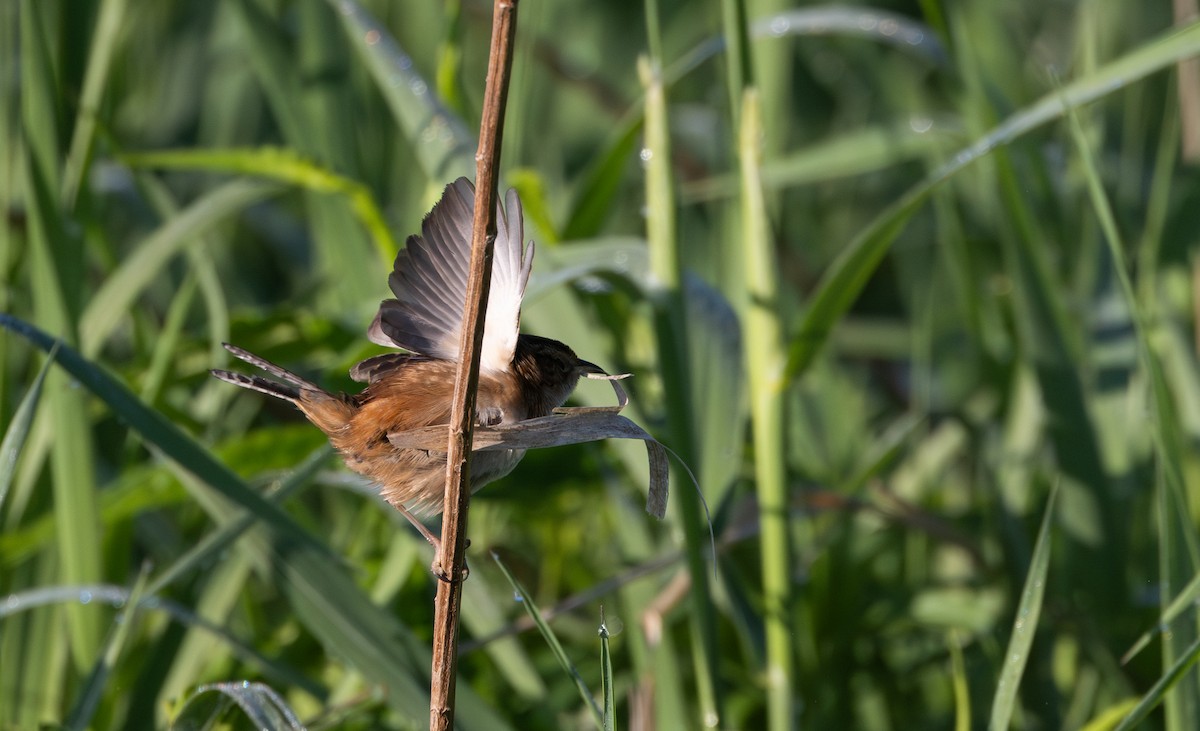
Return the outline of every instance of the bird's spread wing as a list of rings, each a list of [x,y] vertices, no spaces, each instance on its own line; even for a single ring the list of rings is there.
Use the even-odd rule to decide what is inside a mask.
[[[460,178],[446,188],[441,199],[423,222],[421,235],[409,236],[405,249],[398,253],[388,285],[396,298],[383,301],[367,336],[376,344],[400,348],[434,358],[454,360],[458,357],[466,295],[475,189],[469,180]],[[516,192],[510,189],[497,212],[497,232],[480,370],[495,372],[509,368],[517,341],[521,303],[533,262],[533,242],[524,247],[522,208]]]

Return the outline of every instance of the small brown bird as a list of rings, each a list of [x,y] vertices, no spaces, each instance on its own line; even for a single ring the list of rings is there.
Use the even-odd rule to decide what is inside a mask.
[[[406,515],[432,542],[437,543],[410,512],[427,515],[441,513],[444,498],[445,456],[421,450],[395,448],[388,434],[449,423],[466,295],[475,188],[463,177],[446,187],[442,197],[422,223],[422,235],[408,237],[406,247],[398,253],[388,283],[396,298],[384,300],[367,334],[372,342],[409,351],[376,356],[356,364],[349,375],[368,386],[357,395],[333,394],[278,366],[233,345],[224,346],[233,354],[284,382],[217,369],[210,372],[219,379],[292,402],[327,435],[350,469],[380,484],[384,497]],[[498,209],[491,288],[486,316],[476,410],[476,424],[494,426],[548,415],[567,400],[582,374],[603,372],[598,366],[578,358],[568,346],[556,340],[518,333],[521,303],[535,254],[532,240],[524,248],[522,209],[517,193],[511,189]],[[524,456],[524,450],[474,451],[471,461],[471,491],[508,474]]]

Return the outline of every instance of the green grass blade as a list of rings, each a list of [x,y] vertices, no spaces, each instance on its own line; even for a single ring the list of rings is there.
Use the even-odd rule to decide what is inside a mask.
[[[743,0],[721,0],[722,31],[725,48],[726,77],[725,82],[729,99],[729,111],[734,129],[741,129],[741,117],[745,104],[745,90],[755,84],[755,80],[746,4]]]
[[[935,171],[872,221],[843,251],[826,272],[813,295],[790,348],[785,376],[789,381],[807,369],[828,338],[829,333],[857,297],[893,241],[934,188],[973,162],[1045,123],[1062,116],[1065,107],[1079,108],[1183,59],[1200,53],[1200,21],[1170,32],[1062,88],[1061,93],[1050,94],[1008,118],[974,143],[955,154],[951,161]]]
[[[245,681],[210,684],[199,687],[187,700],[172,723],[171,728],[184,731],[218,728],[229,725],[235,728],[242,726],[229,717],[227,711],[235,705],[245,716],[255,729],[304,731],[304,727],[296,714],[278,693],[265,684]]]
[[[101,4],[86,66],[86,74],[68,154],[64,165],[62,199],[66,210],[74,209],[79,189],[88,170],[96,133],[96,123],[125,20],[128,0],[105,0]]]
[[[1050,560],[1052,528],[1057,485],[1050,493],[1018,607],[1008,645],[1004,655],[1005,661],[996,685],[988,728],[992,731],[1004,731],[1008,729],[1017,700],[1017,694],[1033,642],[1039,619]]]
[[[215,246],[215,233],[201,238],[200,246],[190,246],[185,249],[191,269],[191,274],[195,276],[204,303],[210,343],[210,357],[217,363],[226,353],[221,343],[230,341],[229,312],[225,294],[211,253]],[[138,186],[163,220],[179,216],[180,209],[168,188],[159,178],[140,170],[134,169],[135,179]]]
[[[1122,296],[1132,318],[1140,356],[1151,387],[1155,406],[1150,424],[1159,472],[1157,496],[1160,577],[1162,600],[1164,604],[1173,596],[1175,586],[1196,574],[1196,558],[1200,540],[1190,520],[1176,520],[1179,509],[1187,511],[1186,485],[1180,471],[1185,462],[1185,435],[1176,417],[1176,399],[1168,388],[1161,361],[1151,342],[1143,312],[1125,263],[1125,250],[1112,207],[1104,188],[1096,161],[1078,113],[1068,108],[1067,117],[1072,137],[1082,166],[1090,200],[1098,219]],[[1200,726],[1200,707],[1193,693],[1180,693],[1165,697],[1164,702],[1169,727],[1186,729]],[[1175,625],[1162,635],[1163,670],[1167,670],[1180,658],[1186,655],[1188,645],[1198,635],[1194,622]],[[1147,301],[1145,307],[1155,307],[1154,301]],[[1165,618],[1160,620],[1160,626],[1168,626]]]
[[[1142,698],[1129,714],[1115,727],[1114,731],[1130,731],[1138,726],[1158,704],[1162,702],[1168,693],[1180,680],[1184,678],[1200,658],[1200,638],[1198,638],[1180,654],[1177,659]]]
[[[610,636],[609,631],[602,618],[601,624],[598,632],[601,645],[601,672],[603,707],[603,731],[613,731],[616,727],[612,661],[610,649]]]
[[[522,605],[536,626],[562,668],[572,678],[582,700],[589,709],[598,728],[604,729],[604,714],[574,664],[567,655],[565,650],[554,632],[546,622],[533,599],[520,582],[515,579],[496,553],[492,553],[492,557],[514,591],[520,598]]]
[[[271,505],[234,475],[160,414],[147,408],[123,385],[71,348],[62,345],[56,363],[103,401],[131,427],[164,453],[211,486],[220,494],[254,512],[257,517],[291,537],[303,540],[306,534],[275,506]],[[0,325],[21,336],[48,352],[57,342],[49,336],[31,325],[9,315],[0,313]]]
[[[23,141],[28,164],[35,166],[43,177],[44,184],[51,197],[59,190],[59,149],[56,131],[58,127],[57,86],[52,57],[55,51],[51,39],[58,28],[49,28],[54,9],[46,4],[30,0],[22,0],[17,19],[19,23],[20,55],[15,57],[20,74],[19,100],[23,125]]]
[[[223,625],[211,622],[181,604],[155,595],[147,590],[142,590],[142,598],[136,602],[138,612],[158,611],[184,626],[201,630],[212,637],[206,637],[206,643],[215,637],[228,646],[236,656],[258,667],[267,675],[280,682],[294,685],[315,698],[324,698],[328,694],[322,685],[305,677],[292,668],[263,654],[239,638]],[[40,607],[80,601],[81,596],[86,595],[89,603],[104,603],[127,611],[135,604],[132,589],[108,584],[97,585],[45,586],[5,596],[5,604],[0,607],[0,617],[6,620]]]
[[[1197,597],[1200,596],[1200,573],[1191,579],[1163,609],[1156,627],[1141,634],[1126,652],[1120,657],[1123,665],[1131,660],[1151,643],[1154,637],[1162,633],[1162,627],[1168,626],[1183,613],[1195,609]]]
[[[369,601],[329,550],[295,523],[288,515],[254,491],[163,416],[140,403],[126,387],[64,345],[56,362],[103,401],[147,442],[186,471],[184,481],[198,501],[222,523],[235,518],[228,504],[213,499],[217,494],[250,511],[261,524],[243,547],[257,556],[276,558],[272,563],[298,616],[328,649],[348,659],[362,673],[389,688],[389,702],[396,711],[412,719],[422,718],[428,698],[420,670],[428,665],[426,648],[422,650],[409,631]],[[508,728],[469,689],[459,688],[459,710],[464,728],[493,729]],[[55,342],[43,332],[9,315],[0,314],[0,324],[47,351]]]
[[[172,365],[174,354],[181,350],[185,320],[192,306],[197,290],[197,276],[189,270],[171,300],[159,336],[155,341],[148,368],[138,395],[143,402],[152,404],[158,401]]]
[[[180,578],[194,571],[208,562],[221,552],[228,549],[238,538],[254,525],[258,517],[250,510],[244,510],[241,514],[228,521],[199,541],[177,560],[165,569],[149,584],[148,593],[157,594]],[[332,455],[332,448],[327,445],[317,450],[286,477],[276,489],[271,491],[265,498],[270,502],[278,505],[310,484],[318,469],[326,465]]]
[[[641,143],[644,117],[635,113],[620,122],[612,139],[597,155],[585,172],[572,197],[571,209],[562,230],[562,240],[569,241],[591,238],[599,234],[603,224],[612,209],[615,196],[619,192],[624,172]]]
[[[1111,731],[1139,704],[1139,699],[1134,698],[1119,702],[1105,709],[1079,730],[1081,731]]]
[[[787,381],[794,380],[810,366],[828,339],[830,333],[855,300],[883,258],[891,244],[907,224],[908,220],[924,202],[933,187],[929,184],[922,184],[891,205],[845,248],[822,277],[806,308],[797,332],[791,339],[784,376]]]
[[[951,632],[947,642],[951,658],[951,679],[954,695],[954,731],[971,731],[971,708],[969,687],[960,640],[956,632]]]
[[[145,591],[148,577],[148,572],[144,566],[121,611],[116,616],[108,639],[101,654],[81,690],[65,724],[67,728],[82,730],[91,727],[96,709],[108,684],[110,678],[116,668],[118,659],[124,650],[138,618],[138,609]]]
[[[361,183],[338,174],[305,158],[291,149],[267,147],[250,149],[175,150],[123,154],[120,159],[131,166],[158,169],[199,170],[250,175],[294,186],[317,193],[336,194],[345,198],[351,209],[371,238],[380,257],[380,265],[387,269],[399,247],[369,189]]]
[[[91,583],[101,579],[101,531],[96,516],[96,471],[93,436],[86,394],[75,388],[61,372],[56,370],[47,375],[45,404],[51,418],[42,429],[52,429],[54,439],[50,446],[56,546],[63,580],[68,583]],[[29,159],[26,180],[33,199],[30,216],[30,263],[35,316],[67,343],[76,339],[76,314],[80,292],[75,284],[82,273],[79,239],[66,233],[57,204],[53,201],[46,177],[40,173],[40,167]],[[79,673],[87,672],[100,648],[102,616],[91,608],[75,605],[66,607],[68,629],[74,666]],[[36,431],[29,451],[38,453],[38,436]],[[30,469],[40,468],[40,458],[26,463]]]
[[[689,354],[692,393],[690,397],[695,407],[695,426],[699,449],[698,473],[704,477],[704,495],[714,512],[719,512],[742,474],[741,451],[745,441],[748,406],[745,363],[744,335],[736,311],[720,291],[689,271],[685,279],[684,290],[687,319],[693,326],[689,333]]]
[[[80,320],[81,352],[90,357],[97,353],[115,329],[126,320],[134,302],[148,286],[160,276],[164,267],[194,238],[227,218],[264,199],[281,191],[278,184],[244,180],[234,180],[219,187],[193,203],[178,216],[170,219],[143,242],[105,281],[89,302]]]
[[[530,699],[541,700],[546,697],[547,689],[532,659],[515,637],[502,637],[486,643],[484,650],[503,676],[504,681],[513,692]],[[497,595],[484,582],[468,582],[463,585],[462,625],[474,638],[489,637],[502,630],[505,623],[505,613],[500,606],[506,594]]]
[[[386,102],[410,141],[428,179],[435,181],[449,181],[460,175],[473,176],[475,168],[474,158],[477,142],[464,123],[435,96],[433,88],[416,72],[412,60],[401,48],[389,32],[358,3],[353,0],[329,0],[341,19],[348,38],[373,77]]]
[[[2,512],[7,495],[15,475],[17,461],[25,442],[41,395],[43,384],[57,353],[57,344],[49,352],[45,361],[26,394],[22,399],[0,442],[0,512]]]
[[[927,158],[933,150],[944,148],[950,140],[949,134],[936,126],[925,132],[914,131],[912,123],[897,127],[874,127],[852,130],[822,139],[813,144],[763,161],[761,175],[762,186],[767,190],[807,185],[875,172],[906,162]],[[685,185],[680,189],[685,201],[704,201],[737,195],[739,187],[738,176],[730,174],[703,179]]]

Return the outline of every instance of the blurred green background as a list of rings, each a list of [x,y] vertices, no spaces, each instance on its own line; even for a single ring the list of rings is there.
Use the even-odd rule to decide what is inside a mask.
[[[504,185],[519,188],[538,255],[522,324],[614,372],[632,372],[630,414],[691,466],[713,527],[686,471],[673,471],[670,514],[662,523],[645,515],[646,453],[635,441],[538,450],[472,501],[458,717],[459,728],[973,729],[1200,728],[1200,615],[1200,384],[1195,313],[1200,305],[1200,82],[1177,64],[1200,53],[1200,24],[1173,18],[1171,3],[916,1],[869,8],[757,2],[598,3],[522,1],[503,155]],[[452,178],[472,174],[492,9],[486,2],[11,0],[0,5],[0,313],[0,596],[0,728],[289,727],[289,715],[311,728],[422,728],[426,722],[433,590],[429,547],[330,453],[322,435],[288,405],[214,381],[206,369],[229,366],[228,340],[336,389],[353,389],[347,368],[378,350],[363,338],[397,249]],[[579,675],[568,673],[526,614],[535,604]],[[604,384],[583,384],[576,403],[608,403]],[[601,663],[600,613],[611,636],[611,676]],[[602,705],[607,686],[616,713],[598,722],[586,697]],[[517,595],[493,555],[528,592]]]

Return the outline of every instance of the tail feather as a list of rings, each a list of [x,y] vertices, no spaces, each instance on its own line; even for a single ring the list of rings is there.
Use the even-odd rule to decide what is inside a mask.
[[[356,413],[356,406],[353,399],[343,394],[330,394],[318,386],[250,352],[226,343],[225,348],[236,357],[254,365],[285,382],[281,383],[264,377],[216,369],[209,371],[213,376],[226,382],[291,402],[304,413],[311,422],[331,436],[343,433]]]
[[[222,343],[226,350],[239,359],[256,366],[270,374],[275,376],[296,387],[314,391],[323,391],[320,387],[283,368],[252,353],[229,343]],[[247,384],[230,381],[249,388],[258,388]],[[273,395],[279,395],[272,391],[267,391]]]
[[[209,371],[214,377],[232,384],[296,403],[299,399],[299,389],[294,386],[278,383],[259,376],[248,375],[224,370],[214,369]]]

